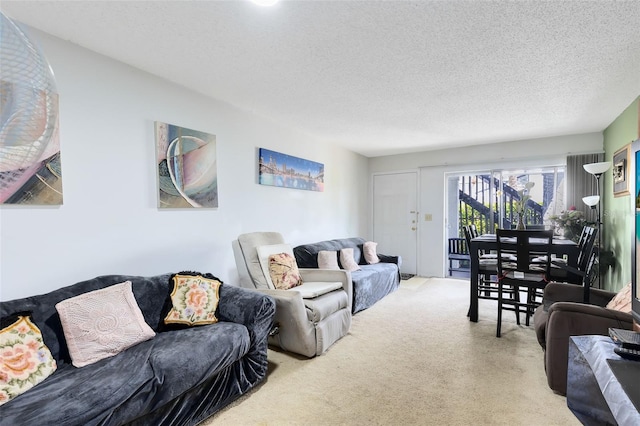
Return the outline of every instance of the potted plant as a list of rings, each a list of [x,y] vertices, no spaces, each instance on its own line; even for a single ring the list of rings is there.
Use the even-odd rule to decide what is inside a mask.
[[[517,230],[524,230],[526,227],[524,221],[525,216],[527,207],[527,203],[531,197],[530,192],[531,188],[535,185],[535,182],[530,181],[525,184],[524,188],[517,191],[520,197],[514,204],[518,217]]]
[[[592,224],[585,219],[584,212],[577,210],[575,206],[571,206],[568,210],[564,210],[558,215],[553,215],[549,217],[555,227],[556,234],[561,235],[577,243],[582,232],[583,227]]]

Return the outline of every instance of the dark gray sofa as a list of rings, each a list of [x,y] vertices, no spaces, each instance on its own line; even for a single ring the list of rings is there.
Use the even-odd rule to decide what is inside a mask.
[[[353,248],[355,260],[362,270],[350,272],[353,285],[352,294],[353,294],[352,313],[359,312],[372,306],[384,297],[398,288],[400,280],[401,257],[385,255],[378,253],[380,263],[369,265],[365,260],[363,253],[363,245],[367,240],[357,237],[350,238],[329,240],[310,244],[299,245],[293,249],[297,264],[299,268],[318,268],[317,256],[319,251],[325,250],[338,252],[343,248]]]
[[[0,314],[3,318],[18,311],[32,311],[32,321],[42,330],[44,342],[51,351],[58,365],[57,371],[43,382],[0,407],[0,425],[11,425],[195,425],[219,410],[263,380],[267,371],[267,337],[272,325],[275,309],[274,299],[257,292],[223,284],[219,290],[220,301],[216,313],[219,323],[173,331],[157,332],[162,308],[169,291],[171,273],[152,277],[115,275],[98,277],[41,295],[0,303]],[[131,281],[134,295],[146,321],[157,333],[154,338],[138,344],[114,356],[81,368],[72,365],[55,304],[72,296],[126,281]]]

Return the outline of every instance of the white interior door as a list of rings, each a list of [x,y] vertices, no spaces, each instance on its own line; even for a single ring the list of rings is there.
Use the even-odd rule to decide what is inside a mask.
[[[418,223],[417,200],[417,172],[405,172],[391,174],[375,175],[373,180],[373,236],[378,245],[379,253],[402,256],[401,272],[415,275],[417,271],[417,227]]]

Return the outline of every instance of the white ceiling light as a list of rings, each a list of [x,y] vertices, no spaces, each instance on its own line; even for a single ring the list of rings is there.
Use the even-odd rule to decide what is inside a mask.
[[[251,0],[254,4],[267,7],[268,6],[272,6],[279,2],[279,0]]]

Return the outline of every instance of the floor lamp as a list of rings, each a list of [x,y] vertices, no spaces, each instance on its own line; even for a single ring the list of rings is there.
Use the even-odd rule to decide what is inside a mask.
[[[605,172],[611,167],[611,162],[599,162],[597,163],[583,164],[584,170],[593,175],[596,180],[596,195],[583,197],[583,202],[592,209],[596,209],[598,237],[598,288],[602,288],[601,271],[601,258],[600,258],[602,249],[601,216],[601,210],[598,206],[600,201],[600,179]]]

